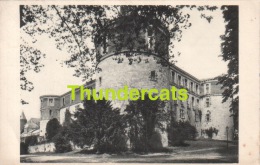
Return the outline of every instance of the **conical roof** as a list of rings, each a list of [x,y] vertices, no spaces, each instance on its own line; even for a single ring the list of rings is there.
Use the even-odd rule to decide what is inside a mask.
[[[22,111],[21,115],[20,116],[20,120],[23,119],[27,120],[26,119],[24,112]]]

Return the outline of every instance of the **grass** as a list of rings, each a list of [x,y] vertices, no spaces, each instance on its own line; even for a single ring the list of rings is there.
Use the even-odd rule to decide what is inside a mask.
[[[104,163],[108,162],[119,163],[218,163],[238,163],[238,145],[231,142],[229,142],[229,147],[227,150],[227,145],[225,141],[207,140],[199,140],[197,141],[185,141],[190,146],[182,147],[167,147],[164,151],[160,151],[145,153],[134,153],[129,151],[118,154],[95,154],[95,152],[89,151],[73,152],[61,154],[52,153],[45,154],[37,154],[25,156],[21,157],[21,162],[47,162],[56,163],[60,162],[63,163],[67,163],[71,162],[78,163],[82,162],[83,163],[91,162]]]

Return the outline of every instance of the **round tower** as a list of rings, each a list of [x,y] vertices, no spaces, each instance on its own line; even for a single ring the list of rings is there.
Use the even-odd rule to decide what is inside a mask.
[[[130,88],[144,88],[148,89],[155,88],[159,90],[162,88],[169,88],[169,74],[168,57],[169,33],[167,29],[159,20],[136,15],[126,15],[115,20],[99,32],[95,39],[95,43],[97,55],[97,74],[96,88],[97,90],[101,89],[112,88],[116,90],[122,88],[126,85]],[[126,102],[121,101],[116,104],[121,108],[125,107]]]
[[[40,96],[41,104],[40,110],[41,114],[40,129],[40,136],[45,136],[46,131],[46,127],[47,123],[50,119],[57,118],[59,121],[60,117],[60,112],[59,114],[60,106],[60,100],[59,96],[55,95],[43,95],[45,96]]]
[[[148,89],[155,88],[159,90],[163,88],[169,88],[169,71],[170,73],[168,62],[169,57],[168,52],[169,40],[169,33],[166,27],[157,19],[145,17],[133,14],[127,14],[124,16],[119,17],[99,31],[97,36],[95,38],[95,45],[97,54],[96,77],[96,87],[97,91],[100,89],[105,89],[112,88],[116,90],[128,85],[128,89],[134,88],[141,89]],[[114,107],[118,107],[123,111],[128,103],[128,101],[121,101],[113,100],[112,102]],[[162,136],[162,142],[164,146],[168,145],[167,136]],[[167,108],[170,105],[166,105]]]

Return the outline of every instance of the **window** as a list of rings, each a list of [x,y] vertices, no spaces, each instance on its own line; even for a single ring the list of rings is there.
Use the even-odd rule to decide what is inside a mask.
[[[51,118],[52,114],[52,110],[49,110],[49,115]]]
[[[198,85],[196,83],[196,87],[195,91],[198,95]]]
[[[178,85],[181,85],[181,77],[182,76],[178,75]]]
[[[192,97],[192,106],[194,106],[194,97]]]
[[[54,106],[54,99],[53,98],[49,98],[49,106]]]
[[[65,98],[63,96],[62,103],[63,107],[65,104]]]
[[[172,70],[171,74],[173,74],[171,76],[173,77],[171,77],[173,82],[175,82],[175,74]]]
[[[209,111],[207,111],[206,118],[206,122],[210,122],[211,120],[211,112]]]
[[[199,99],[197,99],[197,106],[199,106]]]
[[[188,87],[187,79],[186,78],[184,83],[186,88],[187,87]]]
[[[206,107],[209,107],[210,105],[210,99],[208,98],[206,98]]]
[[[154,34],[152,26],[150,26],[147,30],[147,35],[148,39],[147,37],[148,41],[147,40],[148,44],[148,49],[152,49],[154,45],[154,38],[153,40],[154,37],[153,36]]]
[[[99,86],[103,85],[102,84],[102,77],[99,77]]]
[[[209,84],[206,84],[206,94],[209,94]]]
[[[193,91],[193,82],[191,82],[190,85],[190,90]]]
[[[195,112],[195,122],[198,122],[199,120],[199,113],[197,112]]]
[[[155,71],[151,71],[151,80],[155,80],[156,78],[156,76]]]
[[[185,118],[184,114],[184,110],[182,109],[180,109],[180,118],[183,119]]]

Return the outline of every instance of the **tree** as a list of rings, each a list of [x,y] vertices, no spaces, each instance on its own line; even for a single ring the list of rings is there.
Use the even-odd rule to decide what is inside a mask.
[[[185,140],[194,140],[196,136],[197,132],[196,127],[191,125],[188,121],[176,121],[172,120],[170,124],[167,131],[168,131],[168,136],[169,144],[172,146],[185,146],[188,144],[185,144]]]
[[[93,146],[98,153],[103,152],[119,152],[127,150],[126,143],[126,134],[125,130],[126,126],[124,122],[123,117],[120,113],[119,109],[113,109],[110,101],[103,100],[99,100],[95,101],[92,97],[90,100],[84,100],[84,109],[80,109],[75,112],[74,117],[75,118],[72,122],[70,126],[70,137],[72,142],[77,145],[82,147],[87,146]]]
[[[52,141],[54,136],[61,130],[61,126],[58,120],[56,119],[58,118],[54,118],[50,120],[49,120],[46,126],[46,138],[48,141]]]
[[[74,76],[83,78],[83,81],[90,80],[95,73],[96,69],[96,51],[93,43],[96,37],[100,36],[101,32],[106,33],[105,27],[110,24],[116,19],[130,14],[150,19],[158,19],[169,31],[169,37],[171,38],[169,55],[172,63],[175,55],[180,53],[175,51],[174,47],[175,41],[180,42],[182,37],[182,31],[192,26],[189,22],[190,15],[184,9],[198,9],[201,13],[201,17],[206,19],[209,23],[213,16],[208,16],[203,12],[207,10],[212,11],[216,10],[217,6],[196,6],[182,5],[172,6],[168,5],[154,6],[119,6],[115,5],[107,6],[97,6],[75,5],[60,6],[56,5],[42,6],[32,5],[34,6],[22,5],[20,7],[20,25],[21,31],[25,33],[30,38],[32,38],[32,43],[28,43],[27,39],[21,37],[20,59],[21,68],[20,72],[21,78],[21,89],[31,91],[34,87],[32,82],[27,79],[26,75],[27,71],[32,70],[39,72],[42,66],[41,59],[45,57],[44,53],[32,47],[33,43],[37,42],[37,36],[44,34],[47,35],[55,41],[57,49],[67,51],[70,55],[65,61],[61,61],[69,67],[75,68],[75,72]],[[116,42],[120,45],[121,41],[120,40]],[[22,99],[21,103],[26,103]],[[135,24],[136,26],[140,26],[140,24]]]
[[[55,152],[58,153],[63,153],[67,152],[72,151],[72,147],[70,142],[69,127],[64,125],[56,135],[52,138],[55,145]]]
[[[224,90],[222,94],[223,98],[222,102],[226,102],[227,100],[231,100],[230,108],[230,112],[231,110],[234,121],[234,127],[238,132],[239,126],[238,128],[239,112],[239,98],[238,94],[239,90],[239,73],[238,69],[239,59],[238,36],[239,38],[238,27],[238,6],[222,6],[221,8],[223,11],[223,16],[226,23],[226,27],[225,34],[221,37],[222,41],[221,45],[222,55],[221,53],[222,58],[224,61],[228,61],[228,70],[227,74],[223,75],[218,78],[219,82],[220,83],[221,83]]]
[[[163,132],[164,130],[163,123],[167,121],[167,116],[168,116],[165,110],[164,109],[164,103],[159,100],[152,101],[148,97],[146,93],[144,101],[140,98],[136,101],[130,101],[125,110],[126,114],[125,117],[129,127],[129,136],[132,150],[135,151],[151,151],[153,150],[162,148],[161,140],[160,136],[159,138],[155,137],[154,139],[154,136],[158,136],[155,129],[157,128],[162,130]],[[152,140],[155,139],[156,141]]]

